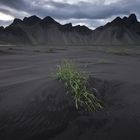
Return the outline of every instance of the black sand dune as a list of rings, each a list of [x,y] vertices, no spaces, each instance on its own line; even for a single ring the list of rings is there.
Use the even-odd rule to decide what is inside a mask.
[[[13,47],[9,49],[6,47],[1,47],[1,50],[5,52],[10,52],[13,54],[3,53],[0,57],[0,140],[61,140],[65,139],[70,140],[123,140],[125,139],[130,140],[140,140],[140,113],[139,109],[140,105],[140,80],[139,75],[140,67],[139,63],[140,61],[140,57],[137,53],[138,51],[125,55],[124,53],[120,54],[114,54],[113,51],[107,52],[107,48],[100,50],[87,47],[87,50],[80,48],[68,48],[64,50],[56,48],[53,53],[49,52],[46,48],[20,47]],[[49,77],[56,69],[56,67],[64,58],[73,60],[79,68],[89,73],[90,77],[87,85],[90,90],[97,89],[97,96],[104,102],[104,109],[100,111],[91,113],[76,111],[73,103],[63,84]]]

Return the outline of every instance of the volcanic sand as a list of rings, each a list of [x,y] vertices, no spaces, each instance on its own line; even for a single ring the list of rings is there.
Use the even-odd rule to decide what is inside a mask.
[[[70,140],[126,140],[140,140],[140,113],[139,109],[140,105],[140,57],[137,53],[123,54],[116,54],[105,51],[106,47],[102,50],[94,49],[91,47],[85,46],[85,48],[71,47],[56,47],[52,49],[48,49],[47,47],[27,47],[1,46],[0,49],[0,140],[61,140],[65,139]],[[71,98],[70,94],[67,94],[67,90],[62,83],[53,78],[58,65],[65,59],[72,60],[78,68],[88,73],[90,77],[87,85],[92,92],[95,87],[97,91],[96,96],[101,99],[105,107],[100,111],[89,113],[76,110]]]

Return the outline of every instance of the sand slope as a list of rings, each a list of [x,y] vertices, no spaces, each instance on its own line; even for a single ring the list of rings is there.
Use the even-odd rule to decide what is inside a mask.
[[[99,51],[86,51],[82,49],[69,49],[61,50],[57,49],[52,53],[48,53],[45,48],[19,48],[13,47],[13,49],[1,48],[2,51],[10,53],[0,54],[0,133],[0,139],[5,140],[42,140],[46,139],[55,140],[71,139],[76,140],[90,140],[94,139],[99,140],[122,140],[126,139],[131,140],[139,140],[140,136],[139,132],[140,124],[140,111],[139,113],[140,99],[140,84],[139,73],[140,69],[139,65],[140,55],[116,55]],[[67,91],[62,83],[50,78],[51,73],[56,70],[56,67],[63,58],[71,59],[75,61],[78,67],[90,73],[91,77],[88,83],[89,90],[97,89],[97,96],[104,102],[105,108],[99,112],[91,113],[77,112],[74,107],[70,96],[66,93]],[[103,63],[103,59],[107,63]]]

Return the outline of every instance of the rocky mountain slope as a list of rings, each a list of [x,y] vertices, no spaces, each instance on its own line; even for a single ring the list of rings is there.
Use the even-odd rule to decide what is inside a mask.
[[[14,19],[13,23],[5,28],[4,27],[0,27],[0,43],[21,44],[43,45],[96,45],[94,44],[103,45],[107,45],[134,44],[140,44],[140,23],[137,19],[135,14],[132,14],[128,17],[126,17],[122,18],[118,17],[111,22],[94,30],[92,30],[85,26],[74,26],[73,27],[71,23],[63,25],[62,25],[50,17],[49,16],[42,19],[36,16],[26,17],[22,20],[18,19]]]
[[[130,44],[128,45],[135,44],[140,44],[140,22],[138,22],[135,14],[132,14],[128,17],[126,17],[122,18],[118,17],[111,22],[106,24],[105,26],[102,26],[98,28],[93,31],[94,33],[94,37],[96,45],[97,44],[111,44],[115,45],[122,44]]]

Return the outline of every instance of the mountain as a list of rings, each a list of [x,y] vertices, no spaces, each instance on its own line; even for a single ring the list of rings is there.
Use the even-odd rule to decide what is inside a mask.
[[[104,26],[102,26],[94,30],[94,34],[95,44],[105,44],[114,45],[127,44],[131,45],[136,44],[140,44],[140,22],[138,22],[135,14],[132,14],[128,17],[121,18],[119,17],[115,18],[112,22],[108,23]]]
[[[14,44],[21,44],[42,45],[96,45],[94,44],[100,45],[98,44],[105,45],[110,45],[131,44],[140,44],[140,21],[139,23],[135,14],[132,14],[128,17],[126,17],[122,18],[118,17],[111,22],[110,22],[103,26],[96,28],[98,29],[92,30],[85,26],[74,26],[70,23],[63,25],[62,25],[49,16],[48,16],[43,19],[40,18],[34,15],[30,17],[25,17],[23,20],[19,19],[14,19],[13,23],[5,28],[4,27],[0,27],[0,42]]]

